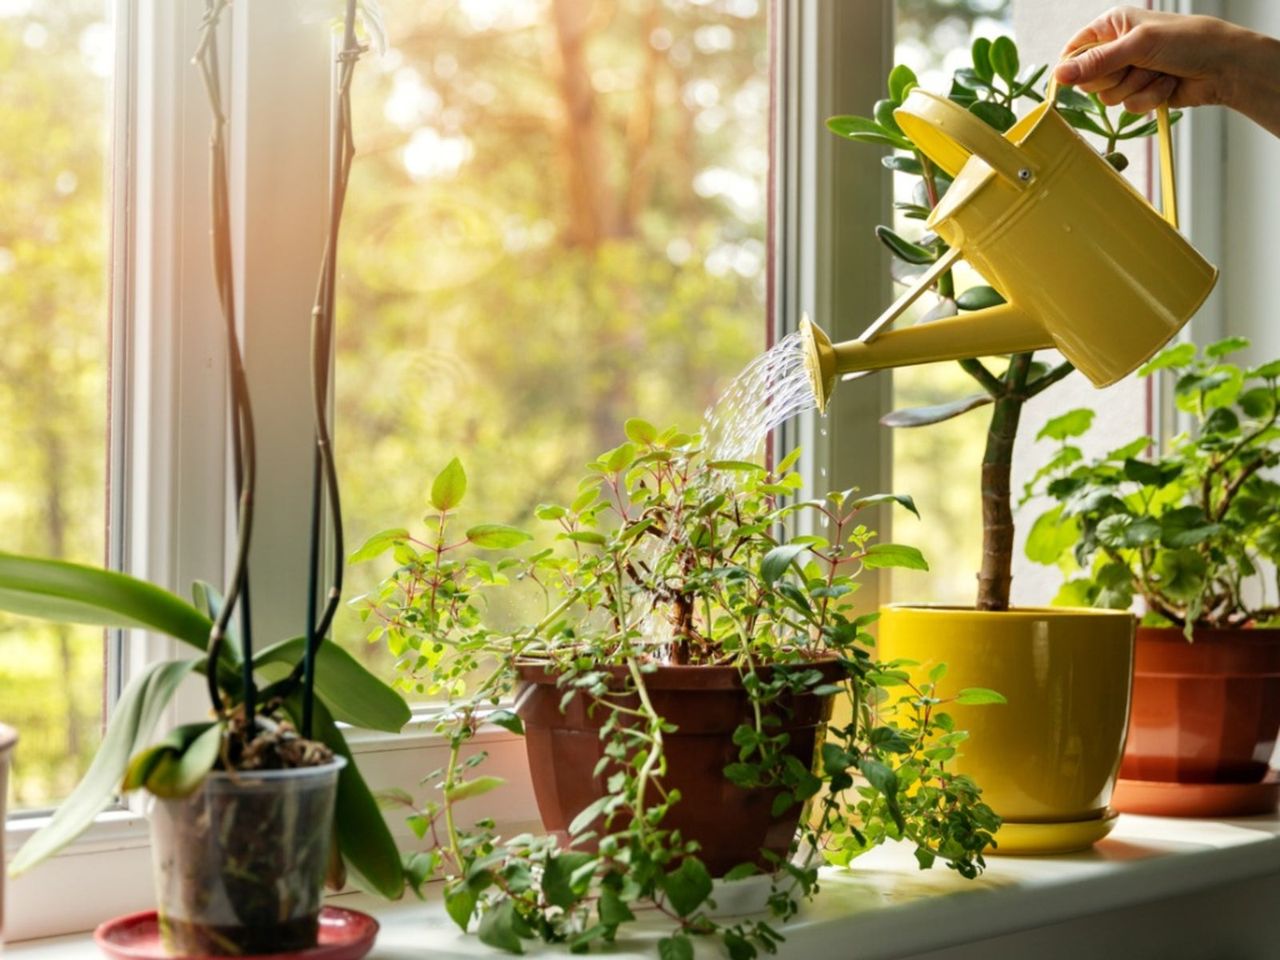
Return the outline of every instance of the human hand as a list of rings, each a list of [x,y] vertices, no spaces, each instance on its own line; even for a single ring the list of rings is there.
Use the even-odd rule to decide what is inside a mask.
[[[1096,19],[1073,37],[1064,51],[1065,56],[1087,44],[1099,44],[1057,65],[1054,76],[1059,82],[1095,94],[1106,105],[1122,104],[1131,113],[1145,113],[1164,103],[1177,107],[1219,104],[1234,108],[1280,137],[1280,41],[1213,17],[1180,15],[1130,7],[1116,7]]]

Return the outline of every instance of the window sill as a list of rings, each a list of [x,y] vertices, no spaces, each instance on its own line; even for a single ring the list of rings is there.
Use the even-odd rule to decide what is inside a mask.
[[[780,958],[857,956],[861,960],[924,957],[934,960],[1000,956],[1079,957],[1093,944],[1106,956],[1147,957],[1269,957],[1280,933],[1280,917],[1273,908],[1280,885],[1280,816],[1231,821],[1189,821],[1123,816],[1112,836],[1087,853],[1051,858],[992,858],[984,878],[970,883],[943,869],[921,872],[905,848],[883,848],[865,857],[854,871],[830,871],[819,898],[786,928]],[[373,959],[417,955],[452,958],[498,955],[456,930],[437,899],[386,904],[353,894],[336,902],[376,914],[383,927]],[[6,960],[78,960],[98,956],[87,934],[11,945]],[[656,918],[642,921],[610,957],[651,957],[666,925]],[[701,945],[707,956],[719,955],[710,943]]]

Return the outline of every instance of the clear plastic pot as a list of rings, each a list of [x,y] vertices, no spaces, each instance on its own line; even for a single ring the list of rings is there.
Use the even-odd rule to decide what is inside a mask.
[[[321,767],[211,774],[192,796],[179,800],[155,798],[151,818],[154,867],[160,925],[167,950],[178,955],[231,956],[294,951],[316,946],[323,883],[328,861],[338,774],[347,761],[337,757],[334,762]]]
[[[11,728],[0,724],[0,952],[3,952],[4,932],[4,886],[5,882],[4,827],[7,809],[6,805],[8,772],[11,752],[17,740],[17,733]]]

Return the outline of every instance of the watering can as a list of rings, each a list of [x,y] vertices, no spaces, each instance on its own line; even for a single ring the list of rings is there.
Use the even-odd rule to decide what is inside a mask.
[[[1056,110],[1056,82],[1051,80],[1045,100],[1002,135],[958,104],[916,87],[893,115],[903,131],[931,161],[955,179],[925,222],[951,249],[857,339],[835,345],[820,328],[802,321],[806,364],[819,408],[824,409],[838,377],[897,366],[1056,348],[1099,388],[1115,383],[1149,359],[1193,316],[1213,288],[1218,272],[1178,233],[1172,145],[1167,105],[1157,109],[1163,217],[1077,133]],[[903,329],[880,332],[962,257],[1007,301],[1002,304]]]

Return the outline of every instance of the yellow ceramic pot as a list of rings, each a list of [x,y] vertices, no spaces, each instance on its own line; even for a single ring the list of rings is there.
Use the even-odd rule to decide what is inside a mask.
[[[917,660],[921,666],[909,668],[923,680],[931,666],[942,661],[948,668],[938,693],[945,697],[968,687],[992,688],[1008,699],[1006,704],[976,706],[948,705],[957,727],[970,733],[953,768],[972,777],[982,788],[985,800],[1006,821],[996,837],[1001,853],[1046,853],[1085,848],[1109,832],[1115,816],[1109,808],[1127,733],[1133,665],[1135,620],[1128,612],[1069,608],[1022,608],[997,613],[939,606],[892,605],[882,608],[878,646],[880,660]]]

